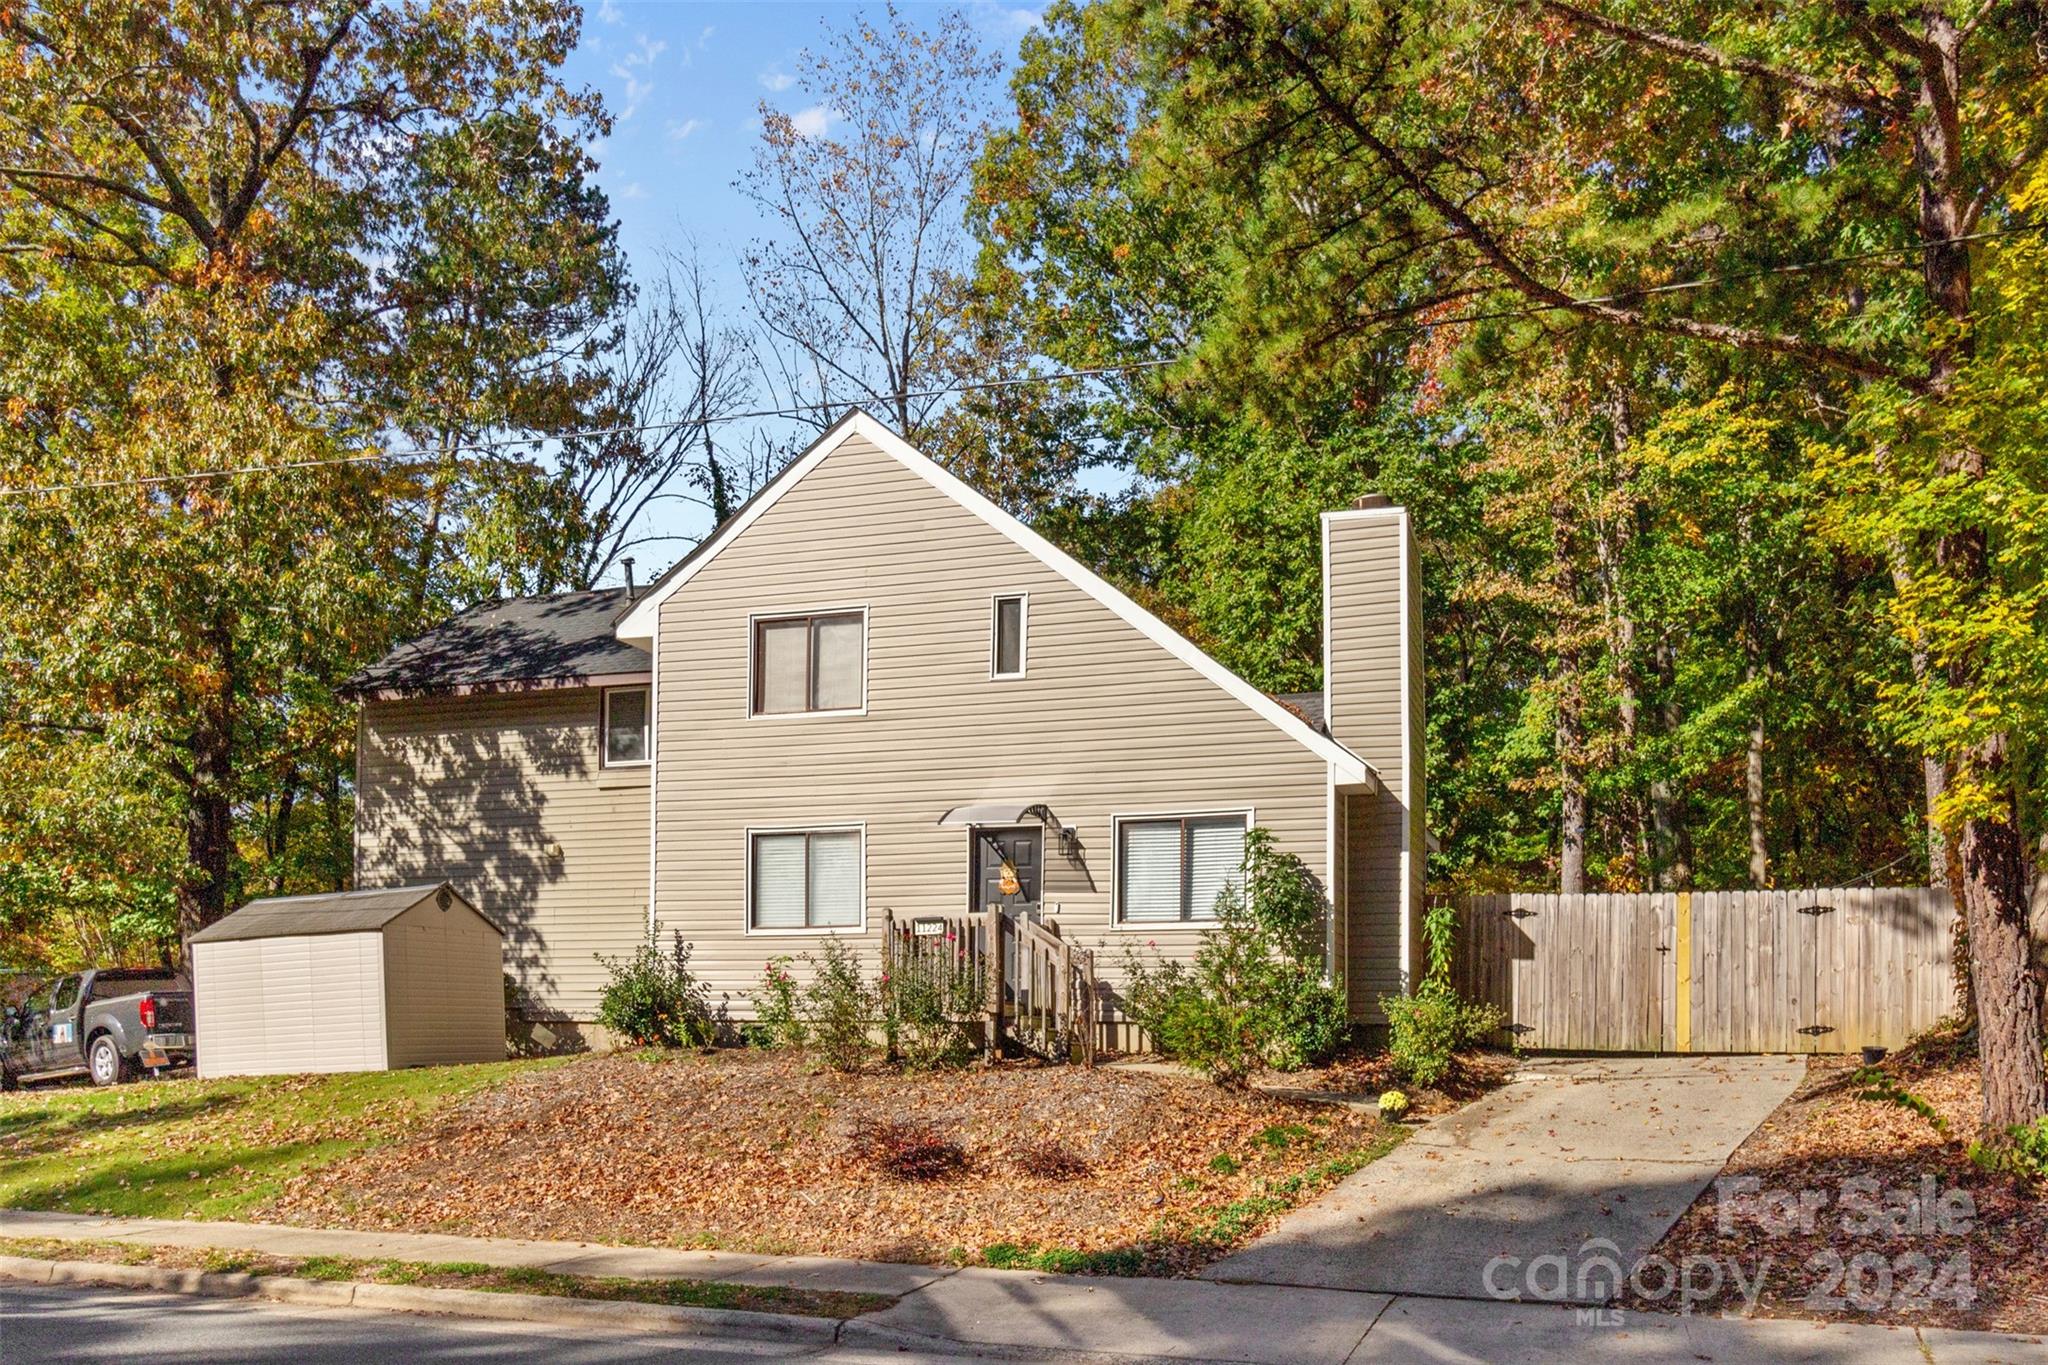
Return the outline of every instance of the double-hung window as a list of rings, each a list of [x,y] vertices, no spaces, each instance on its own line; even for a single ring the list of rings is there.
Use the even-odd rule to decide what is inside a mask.
[[[1240,880],[1248,820],[1243,813],[1121,818],[1116,829],[1116,876],[1118,921],[1127,924],[1167,924],[1214,919],[1217,900],[1227,888]]]
[[[865,703],[865,616],[860,611],[761,618],[754,621],[752,713],[759,715],[847,712],[861,711]]]
[[[608,688],[603,695],[603,767],[626,767],[644,765],[649,761],[649,689],[645,687]]]
[[[864,923],[864,877],[863,832],[859,827],[797,831],[749,832],[749,929],[755,931],[858,928]]]

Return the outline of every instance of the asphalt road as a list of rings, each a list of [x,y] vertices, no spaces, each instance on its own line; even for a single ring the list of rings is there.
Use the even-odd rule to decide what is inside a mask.
[[[744,1362],[815,1359],[836,1365],[954,1359],[906,1352],[840,1348],[823,1352],[787,1345],[637,1333],[593,1334],[587,1330],[351,1309],[323,1309],[273,1303],[158,1294],[83,1286],[46,1286],[0,1281],[0,1362],[10,1365],[74,1362],[146,1361],[153,1365],[214,1362],[276,1362],[280,1365],[361,1365],[365,1362],[490,1362],[534,1360],[567,1365],[641,1361]]]

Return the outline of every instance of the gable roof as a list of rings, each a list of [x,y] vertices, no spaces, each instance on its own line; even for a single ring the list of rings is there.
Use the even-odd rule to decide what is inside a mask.
[[[404,695],[433,692],[489,690],[514,686],[590,684],[643,678],[652,670],[648,651],[618,638],[612,628],[614,617],[633,600],[627,588],[609,588],[543,596],[493,600],[479,605],[400,645],[344,683],[344,695]]]
[[[446,892],[448,899],[443,909],[459,905],[503,931],[444,882],[254,900],[191,936],[190,943],[201,943],[377,931],[415,907]]]
[[[1322,732],[1298,711],[1252,686],[1128,596],[914,447],[863,409],[850,409],[708,538],[659,577],[617,618],[616,633],[624,641],[650,649],[661,605],[851,436],[866,440],[1159,645],[1332,765],[1340,784],[1378,784],[1373,770],[1357,755]]]

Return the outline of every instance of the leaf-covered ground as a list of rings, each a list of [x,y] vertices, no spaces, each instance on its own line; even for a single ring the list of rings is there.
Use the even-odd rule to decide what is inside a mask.
[[[1762,1290],[1755,1311],[1767,1315],[1948,1326],[2032,1333],[2048,1332],[2048,1197],[2006,1176],[1986,1174],[1969,1161],[1965,1143],[1977,1130],[1980,1096],[1975,1055],[1950,1046],[1917,1048],[1888,1060],[1881,1069],[1895,1091],[1924,1100],[1946,1125],[1946,1133],[1908,1101],[1862,1097],[1874,1090],[1852,1057],[1815,1057],[1802,1086],[1730,1157],[1722,1179],[1755,1178],[1759,1188],[1725,1197],[1710,1185],[1655,1251],[1676,1266],[1692,1255],[1735,1264]],[[1731,1274],[1720,1292],[1696,1305],[1695,1311],[1741,1310],[1745,1301]],[[1635,1306],[1670,1310],[1677,1300],[1657,1295]]]
[[[1186,1270],[1250,1238],[1283,1212],[1399,1142],[1401,1130],[1344,1107],[1225,1092],[1193,1078],[1112,1069],[1019,1065],[928,1074],[833,1074],[803,1054],[730,1051],[701,1054],[634,1054],[592,1058],[540,1075],[520,1076],[447,1112],[407,1143],[366,1152],[300,1176],[258,1216],[284,1222],[923,1261],[962,1261],[1118,1272]],[[866,1119],[928,1123],[966,1151],[965,1169],[940,1180],[906,1182],[885,1177],[853,1156],[855,1127]]]

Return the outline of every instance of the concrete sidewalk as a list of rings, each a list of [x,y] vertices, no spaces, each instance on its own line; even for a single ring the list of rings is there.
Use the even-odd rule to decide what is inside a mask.
[[[1562,1256],[1575,1272],[1596,1257],[1610,1257],[1624,1275],[1654,1246],[1722,1169],[1729,1154],[1795,1089],[1805,1070],[1802,1057],[1701,1057],[1535,1059],[1498,1091],[1418,1131],[1407,1143],[1284,1220],[1271,1234],[1204,1269],[1203,1278],[1451,1298],[1487,1298],[1489,1265],[1504,1256],[1524,1267],[1540,1257]],[[1586,1302],[1605,1302],[1606,1281],[1588,1275]],[[1512,1291],[1514,1274],[1495,1266],[1495,1283]]]
[[[894,1307],[847,1322],[838,1329],[838,1344],[945,1354],[984,1353],[1059,1360],[1214,1360],[1276,1365],[1330,1365],[1374,1361],[1799,1361],[1827,1365],[1957,1365],[2042,1359],[2048,1352],[2040,1340],[1951,1331],[1582,1311],[1564,1307],[1184,1280],[1094,1278],[813,1258],[783,1258],[562,1243],[0,1211],[0,1237],[123,1241],[143,1245],[199,1246],[300,1256],[332,1255],[531,1266],[585,1275],[670,1276],[897,1295]]]

